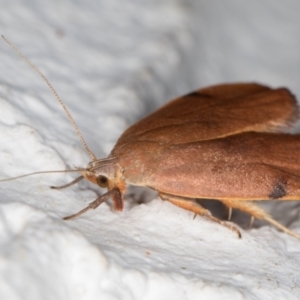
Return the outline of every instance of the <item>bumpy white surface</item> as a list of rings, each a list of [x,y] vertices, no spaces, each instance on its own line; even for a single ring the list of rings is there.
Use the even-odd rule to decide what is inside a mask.
[[[0,32],[13,41],[49,78],[71,111],[90,147],[98,157],[105,157],[125,128],[169,99],[204,85],[227,81],[257,81],[272,85],[290,86],[296,95],[300,95],[299,41],[300,27],[298,13],[300,6],[298,0],[290,1],[288,6],[280,0],[230,1],[182,1],[178,0],[140,1],[57,1],[0,1]],[[63,222],[60,217],[76,212],[96,197],[97,188],[82,184],[60,191],[49,190],[49,185],[58,185],[72,180],[72,175],[57,174],[30,177],[0,184],[0,299],[135,299],[139,300],[184,299],[299,299],[300,241],[267,226],[242,231],[243,237],[240,241],[231,231],[200,217],[193,220],[193,215],[158,199],[139,205],[135,204],[146,197],[144,191],[128,194],[124,213],[114,213],[109,202],[73,221]],[[85,166],[89,160],[61,109],[40,78],[22,62],[4,42],[0,42],[1,77],[0,83],[0,176],[4,178],[38,170],[61,169],[75,165]],[[300,232],[299,209],[296,202],[290,205],[280,203],[265,205],[279,221]],[[236,215],[244,224],[249,221],[242,216]]]

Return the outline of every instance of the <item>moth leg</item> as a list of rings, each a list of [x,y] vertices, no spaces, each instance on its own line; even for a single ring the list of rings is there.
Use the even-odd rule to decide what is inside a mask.
[[[249,225],[249,228],[251,228],[253,224],[255,218],[252,216],[251,217]]]
[[[83,176],[79,176],[79,177],[75,179],[71,182],[67,184],[60,186],[52,186],[49,188],[54,189],[63,189],[73,185],[84,179],[84,177]]]
[[[218,200],[220,201],[225,205],[228,207],[238,209],[251,215],[251,221],[250,225],[253,221],[253,218],[264,220],[268,222],[282,231],[290,235],[299,239],[300,239],[300,235],[294,232],[286,227],[275,220],[268,214],[265,211],[255,204],[251,202],[245,201],[240,201],[232,200],[228,199],[230,200]]]
[[[230,207],[228,207],[228,219],[230,222],[232,215],[232,208]]]
[[[190,211],[194,213],[205,217],[213,221],[222,225],[223,226],[228,228],[233,231],[237,234],[239,238],[241,238],[241,234],[238,228],[233,225],[220,220],[212,215],[210,211],[204,208],[200,205],[192,200],[188,198],[179,197],[171,195],[165,194],[160,193],[159,196],[160,196],[162,200],[166,200],[179,207],[186,210]]]
[[[113,189],[102,195],[92,202],[86,207],[77,213],[63,218],[63,220],[69,220],[77,217],[81,215],[91,209],[95,209],[101,204],[106,201],[111,197],[112,197],[114,204],[114,206],[115,210],[119,210],[119,211],[123,209],[123,199],[119,189],[113,188],[115,189]]]

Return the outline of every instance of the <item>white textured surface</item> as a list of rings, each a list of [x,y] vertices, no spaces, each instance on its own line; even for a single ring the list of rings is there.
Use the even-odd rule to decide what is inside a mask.
[[[0,0],[0,32],[12,41],[46,74],[70,109],[91,148],[98,157],[105,157],[125,128],[169,99],[207,84],[228,81],[258,81],[273,85],[286,85],[299,95],[300,62],[299,45],[300,24],[298,13],[300,6],[298,0],[290,1],[288,6],[281,1],[194,1],[165,0],[155,1],[69,1],[10,1]],[[124,213],[113,213],[109,203],[73,221],[65,222],[60,218],[80,209],[96,197],[97,188],[83,184],[61,191],[50,190],[49,185],[62,184],[71,180],[71,175],[56,174],[32,177],[0,184],[0,299],[136,299],[140,300],[183,299],[299,299],[300,242],[268,226],[243,231],[241,240],[225,228],[199,217],[194,220],[191,214],[158,199],[139,205],[132,203],[146,197],[143,192],[128,195]],[[85,166],[89,160],[62,111],[40,78],[22,62],[4,42],[0,42],[1,71],[0,76],[0,174],[2,178],[39,170],[61,169],[75,165]],[[299,209],[296,204],[264,204],[277,219],[300,232]],[[236,219],[243,219],[241,224],[249,221],[238,214]]]

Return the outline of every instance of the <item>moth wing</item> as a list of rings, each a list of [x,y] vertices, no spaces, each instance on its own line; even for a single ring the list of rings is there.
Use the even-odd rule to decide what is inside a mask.
[[[164,149],[158,157],[152,157],[152,161],[147,163],[147,169],[142,175],[143,184],[163,193],[190,198],[253,200],[285,199],[299,200],[300,194],[300,135],[294,135],[275,133],[261,133],[249,132],[218,139],[192,143],[175,145]]]
[[[158,190],[167,192],[167,186],[169,186],[169,191],[176,190],[172,185],[185,190],[190,190],[193,197],[201,196],[207,182],[208,188],[214,186],[217,192],[219,187],[230,188],[235,183],[226,181],[225,176],[236,170],[236,177],[232,176],[227,178],[236,178],[244,176],[248,179],[251,173],[256,175],[254,165],[238,164],[239,158],[247,159],[247,146],[258,156],[253,164],[259,163],[259,155],[268,156],[268,149],[262,141],[254,150],[249,142],[261,136],[258,132],[280,131],[286,126],[293,123],[298,116],[298,107],[295,99],[289,91],[283,88],[273,89],[257,84],[228,84],[215,86],[203,89],[189,95],[173,100],[152,114],[133,125],[121,135],[110,155],[119,159],[119,163],[123,170],[128,184],[149,186]],[[291,135],[277,135],[281,138],[274,141],[265,133],[270,142],[269,146],[275,149],[285,146],[285,140]],[[294,136],[295,144],[299,144],[299,136]],[[243,138],[242,132],[249,133],[245,135],[248,139]],[[259,179],[263,173],[256,172]],[[289,158],[280,158],[283,163]],[[295,152],[293,159],[298,162]],[[245,149],[244,153],[236,149]],[[217,178],[224,180],[217,183]],[[265,168],[262,163],[259,168]],[[240,166],[245,169],[237,170]],[[295,163],[294,168],[300,164]],[[212,181],[209,185],[208,178]],[[246,184],[251,184],[250,179]],[[251,132],[257,132],[253,136]],[[150,176],[158,176],[156,179]],[[188,185],[189,189],[184,188]]]
[[[261,132],[268,131],[280,131],[284,128],[292,124],[297,118],[299,113],[297,103],[292,94],[285,88],[272,89],[262,85],[250,83],[240,83],[236,84],[230,84],[218,85],[198,90],[196,92],[174,100],[168,103],[147,117],[138,122],[125,131],[120,138],[116,146],[132,141],[151,141],[175,144],[212,139],[226,136],[242,132],[253,131]]]

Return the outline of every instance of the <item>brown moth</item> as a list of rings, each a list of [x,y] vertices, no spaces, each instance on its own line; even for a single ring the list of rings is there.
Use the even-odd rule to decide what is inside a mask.
[[[76,217],[91,209],[94,209],[111,197],[116,211],[122,211],[124,202],[123,197],[127,184],[152,188],[157,191],[162,200],[166,200],[181,208],[206,217],[227,227],[234,231],[241,237],[239,229],[232,224],[218,219],[195,201],[199,199],[214,199],[220,201],[229,208],[229,216],[235,208],[250,214],[254,218],[265,220],[285,232],[300,239],[300,235],[290,230],[276,221],[253,202],[261,200],[300,200],[300,135],[283,133],[285,129],[290,126],[298,119],[299,109],[296,101],[292,94],[285,88],[272,89],[263,85],[251,83],[239,83],[218,85],[201,89],[183,97],[173,100],[126,130],[120,137],[108,157],[103,159],[97,159],[86,144],[69,112],[51,85],[41,72],[13,45],[4,38],[41,76],[50,88],[70,119],[82,143],[93,160],[85,167],[65,172],[80,172],[81,176],[70,183],[59,187],[51,187],[57,189],[66,188],[78,182],[84,178],[100,186],[105,187],[108,191],[77,213],[63,219],[67,220]],[[20,176],[13,179],[46,172],[37,172]]]

